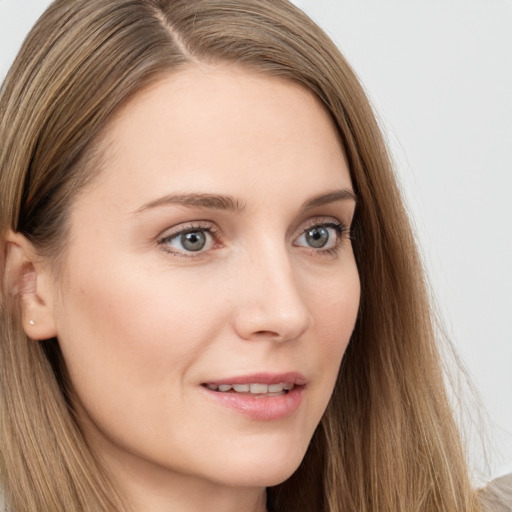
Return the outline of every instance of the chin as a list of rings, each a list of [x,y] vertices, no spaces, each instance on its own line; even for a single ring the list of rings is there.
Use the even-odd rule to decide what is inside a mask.
[[[289,478],[297,470],[303,459],[308,445],[302,447],[294,446],[288,449],[277,449],[273,448],[268,450],[260,449],[258,453],[251,454],[247,452],[243,453],[243,459],[237,458],[226,457],[226,462],[222,468],[222,480],[233,486],[246,487],[271,487],[280,484]]]

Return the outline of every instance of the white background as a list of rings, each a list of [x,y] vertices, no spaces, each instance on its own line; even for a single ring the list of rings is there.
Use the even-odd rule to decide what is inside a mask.
[[[294,0],[329,33],[355,68],[377,111],[391,148],[415,226],[435,295],[448,332],[467,366],[492,421],[485,427],[490,440],[490,466],[487,470],[476,451],[472,456],[476,479],[499,475],[512,470],[512,53],[512,0]],[[3,78],[27,31],[49,2],[45,0],[0,0],[0,80]]]

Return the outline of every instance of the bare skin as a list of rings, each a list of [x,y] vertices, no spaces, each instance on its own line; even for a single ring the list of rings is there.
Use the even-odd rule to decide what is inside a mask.
[[[135,512],[264,512],[266,488],[287,479],[297,468],[331,396],[339,366],[354,327],[359,303],[360,285],[349,235],[355,204],[347,165],[331,120],[318,101],[307,91],[292,83],[225,66],[196,66],[162,80],[136,96],[120,111],[107,129],[108,148],[100,174],[72,205],[71,232],[63,278],[54,283],[44,265],[37,266],[39,303],[26,303],[37,323],[25,327],[35,340],[57,335],[75,391],[80,420],[93,446],[126,493]],[[243,385],[282,385],[279,391],[219,390],[219,385]],[[13,237],[11,241],[21,246],[27,243]]]

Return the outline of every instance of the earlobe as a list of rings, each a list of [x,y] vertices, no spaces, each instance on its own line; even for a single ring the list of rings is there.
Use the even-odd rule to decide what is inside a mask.
[[[5,276],[8,293],[6,300],[19,301],[22,315],[22,325],[28,337],[35,340],[44,340],[56,337],[57,332],[53,306],[54,302],[54,291],[49,278],[49,268],[38,255],[32,244],[26,237],[19,233],[10,232],[6,238],[6,257]]]

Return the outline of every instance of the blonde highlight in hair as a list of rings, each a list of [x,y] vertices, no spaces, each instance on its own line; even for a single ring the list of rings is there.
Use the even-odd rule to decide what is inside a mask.
[[[468,476],[464,453],[447,399],[422,268],[383,139],[370,106],[355,74],[327,36],[303,12],[283,0],[56,0],[30,33],[0,91],[0,233],[14,230],[25,234],[40,252],[55,261],[56,272],[65,252],[69,204],[102,168],[102,131],[117,110],[139,91],[164,76],[197,63],[228,63],[302,84],[319,98],[335,122],[349,165],[358,202],[354,227],[354,249],[361,280],[361,307],[356,327],[342,364],[334,394],[300,467],[286,482],[268,490],[268,505],[275,512],[309,511],[324,512],[455,512],[479,510]],[[113,481],[93,455],[74,416],[70,390],[57,340],[36,342],[26,337],[20,322],[19,297],[12,297],[12,283],[4,276],[0,322],[1,478],[10,511],[128,511]],[[2,276],[7,248],[3,241]]]

